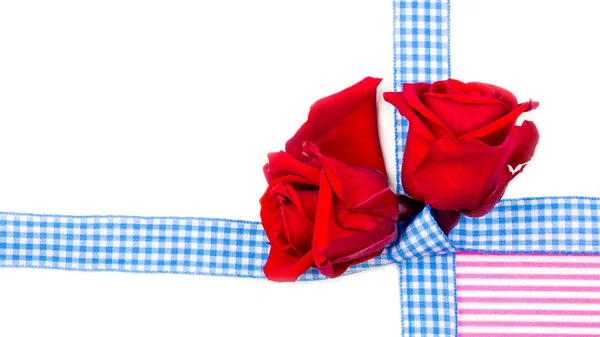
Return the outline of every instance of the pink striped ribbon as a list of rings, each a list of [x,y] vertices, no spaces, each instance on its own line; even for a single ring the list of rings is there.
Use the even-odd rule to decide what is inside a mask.
[[[549,337],[553,336],[582,337],[600,336],[600,256],[586,255],[524,255],[490,254],[462,252],[457,254],[456,263],[456,284],[458,308],[458,337]]]

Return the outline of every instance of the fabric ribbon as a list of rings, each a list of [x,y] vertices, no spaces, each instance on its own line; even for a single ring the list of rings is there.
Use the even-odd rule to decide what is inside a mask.
[[[0,213],[0,267],[28,267],[91,271],[106,271],[180,273],[263,278],[262,267],[266,260],[269,247],[262,228],[258,222],[218,219],[170,217],[88,216],[42,215],[13,213]],[[350,268],[348,274],[369,268],[395,263],[399,264],[403,331],[406,336],[425,336],[433,333],[437,336],[456,336],[457,321],[454,266],[455,252],[463,250],[496,253],[539,253],[600,254],[600,198],[554,197],[504,200],[487,216],[475,219],[464,218],[448,238],[442,233],[427,208],[412,221],[396,242],[377,258]],[[302,276],[303,281],[323,278],[314,268]]]

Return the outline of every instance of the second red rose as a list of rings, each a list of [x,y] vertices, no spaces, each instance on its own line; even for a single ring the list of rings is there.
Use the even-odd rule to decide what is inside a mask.
[[[505,89],[493,85],[481,83],[465,83],[451,79],[430,84],[424,83],[404,84],[402,92],[388,92],[384,94],[384,99],[394,105],[409,122],[409,128],[402,165],[402,184],[408,195],[439,210],[460,212],[471,217],[481,216],[489,212],[502,197],[509,182],[521,171],[533,155],[539,138],[538,131],[533,123],[526,121],[520,126],[516,125],[517,118],[523,113],[538,106],[535,102],[518,103],[514,95]],[[452,224],[442,230],[447,233],[451,230]]]

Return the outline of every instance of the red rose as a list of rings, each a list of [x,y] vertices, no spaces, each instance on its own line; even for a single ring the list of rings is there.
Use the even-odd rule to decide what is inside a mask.
[[[325,276],[338,277],[350,266],[380,255],[386,245],[394,239],[399,212],[398,201],[389,187],[379,140],[377,123],[376,92],[380,79],[366,78],[360,82],[336,94],[319,100],[311,107],[307,121],[286,144],[285,152],[270,153],[264,171],[269,186],[261,199],[261,220],[272,247],[263,270],[267,278],[276,281],[293,281],[314,265]]]
[[[532,102],[518,104],[514,94],[502,88],[485,83],[464,83],[452,79],[430,83],[403,84],[403,92],[388,92],[384,94],[384,99],[394,105],[410,123],[402,165],[402,184],[408,195],[439,210],[458,211],[468,216],[477,217],[488,213],[502,197],[509,182],[521,171],[533,155],[539,138],[538,131],[533,123],[526,121],[520,126],[516,126],[517,118],[523,113],[537,107],[538,103]],[[447,234],[452,228],[442,228]]]

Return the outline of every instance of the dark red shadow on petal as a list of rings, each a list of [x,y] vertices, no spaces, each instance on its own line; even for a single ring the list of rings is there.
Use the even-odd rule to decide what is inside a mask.
[[[412,218],[418,214],[424,209],[425,205],[424,203],[420,202],[402,194],[397,196],[399,212],[398,220],[396,221],[400,222],[408,220]]]
[[[460,212],[456,211],[452,211],[432,209],[432,214],[438,225],[445,235],[448,236],[451,231],[459,222],[462,216]]]

